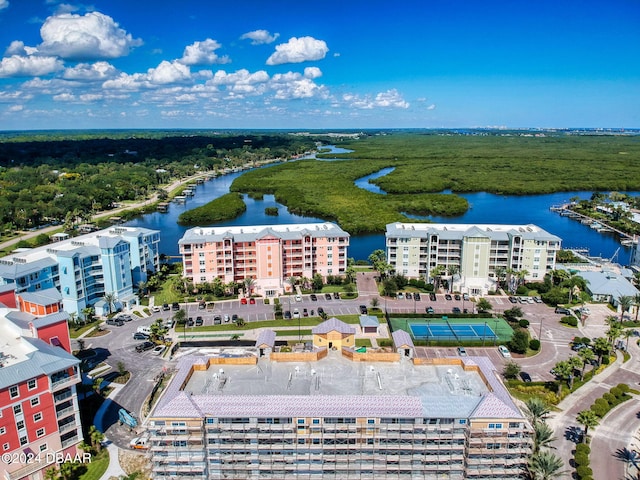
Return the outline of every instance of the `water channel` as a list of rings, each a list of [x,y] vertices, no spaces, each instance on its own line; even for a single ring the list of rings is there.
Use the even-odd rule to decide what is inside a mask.
[[[551,233],[560,237],[564,248],[588,249],[591,255],[606,258],[616,257],[616,261],[624,266],[630,263],[631,247],[621,246],[617,237],[611,233],[601,233],[579,222],[550,211],[551,206],[568,202],[569,198],[590,199],[592,192],[577,192],[564,192],[541,195],[513,196],[497,195],[483,192],[460,195],[468,200],[470,207],[466,213],[457,217],[428,217],[430,221],[442,223],[493,224],[535,224]],[[157,212],[143,215],[125,224],[129,226],[136,226],[159,230],[161,234],[160,251],[167,255],[179,255],[178,242],[188,228],[176,224],[181,212],[203,205],[228,192],[231,184],[242,172],[217,177],[196,187],[195,195],[184,204],[171,203],[167,213]],[[245,195],[244,199],[247,209],[243,214],[231,220],[214,224],[220,226],[261,225],[318,222],[322,219],[291,214],[286,207],[276,202],[273,195],[265,195],[262,200],[255,200]],[[374,249],[385,249],[384,233],[364,235],[355,235],[351,237],[348,255],[358,260],[365,260]],[[386,168],[355,181],[358,187],[383,195],[383,190],[368,181],[389,174],[394,168]],[[266,207],[278,207],[279,216],[270,216],[265,214]],[[344,149],[333,149],[330,153],[345,153]],[[634,196],[640,192],[629,192]]]

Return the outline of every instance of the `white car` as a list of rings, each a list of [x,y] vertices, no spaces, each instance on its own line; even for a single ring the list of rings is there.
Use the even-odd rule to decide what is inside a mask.
[[[302,299],[301,295],[295,295],[295,301],[297,302],[301,302],[302,300]]]
[[[152,311],[156,313],[161,311],[161,307],[159,306],[153,306],[152,309]]]
[[[293,318],[300,318],[300,313],[298,309],[296,309],[298,308],[294,309],[293,314]]]
[[[510,358],[511,356],[509,349],[505,346],[503,345],[498,346],[498,348],[501,355],[506,358]]]
[[[164,351],[166,347],[163,345],[159,345],[154,348],[153,349],[151,353],[154,355],[159,355],[164,352]]]

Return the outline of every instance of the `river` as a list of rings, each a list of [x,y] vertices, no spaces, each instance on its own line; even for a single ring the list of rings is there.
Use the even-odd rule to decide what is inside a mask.
[[[568,202],[569,198],[590,199],[592,192],[563,192],[543,195],[507,196],[481,192],[460,195],[468,200],[470,208],[464,215],[456,217],[428,217],[431,221],[442,223],[495,224],[535,224],[561,238],[563,248],[575,248],[588,249],[591,255],[609,258],[616,256],[616,261],[624,266],[630,263],[631,247],[621,246],[616,235],[609,233],[600,233],[586,225],[549,210],[550,206]],[[195,195],[184,204],[171,203],[167,213],[157,212],[141,216],[126,223],[127,226],[136,226],[159,230],[161,234],[160,252],[173,256],[179,255],[178,242],[188,228],[177,225],[177,219],[182,212],[202,205],[228,192],[231,184],[242,172],[217,177],[196,187]],[[276,202],[273,195],[265,195],[262,200],[254,200],[245,195],[246,211],[235,219],[216,224],[216,226],[235,225],[259,225],[320,222],[324,220],[313,217],[305,217],[289,213],[286,207]],[[380,234],[356,235],[351,237],[348,256],[360,260],[366,260],[372,251],[385,248],[384,232]],[[376,185],[370,184],[369,180],[389,173],[394,169],[388,168],[356,180],[357,186],[379,194],[385,194]],[[265,207],[278,207],[279,216],[265,215]],[[336,149],[331,153],[344,153],[344,149]],[[639,192],[629,192],[635,196]]]

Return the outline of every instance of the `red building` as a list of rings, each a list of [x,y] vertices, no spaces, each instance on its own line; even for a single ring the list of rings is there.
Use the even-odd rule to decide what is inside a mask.
[[[68,315],[60,309],[61,297],[55,288],[38,292],[24,293],[16,297],[16,303],[20,310],[0,309],[0,435],[0,450],[3,460],[0,464],[0,474],[5,480],[30,479],[43,479],[45,471],[53,465],[60,454],[74,456],[82,435],[76,387],[81,380],[79,369],[79,360],[71,354],[68,326]]]

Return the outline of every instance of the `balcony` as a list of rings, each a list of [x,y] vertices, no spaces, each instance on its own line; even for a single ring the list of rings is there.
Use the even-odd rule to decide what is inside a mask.
[[[74,384],[78,383],[80,381],[80,377],[77,373],[73,375],[70,375],[56,380],[51,382],[51,387],[53,391],[58,390],[65,387],[69,387]]]
[[[56,410],[56,416],[58,419],[63,418],[68,415],[75,412],[75,410],[76,410],[74,406],[70,406],[60,410]]]
[[[5,472],[5,480],[15,480],[23,478],[28,476],[40,470],[44,470],[55,462],[55,458],[47,459],[47,455],[43,455],[41,461],[37,461],[20,468],[11,472]]]
[[[77,443],[81,440],[78,435],[75,435],[71,437],[66,439],[61,442],[62,448],[66,448],[73,445]]]

